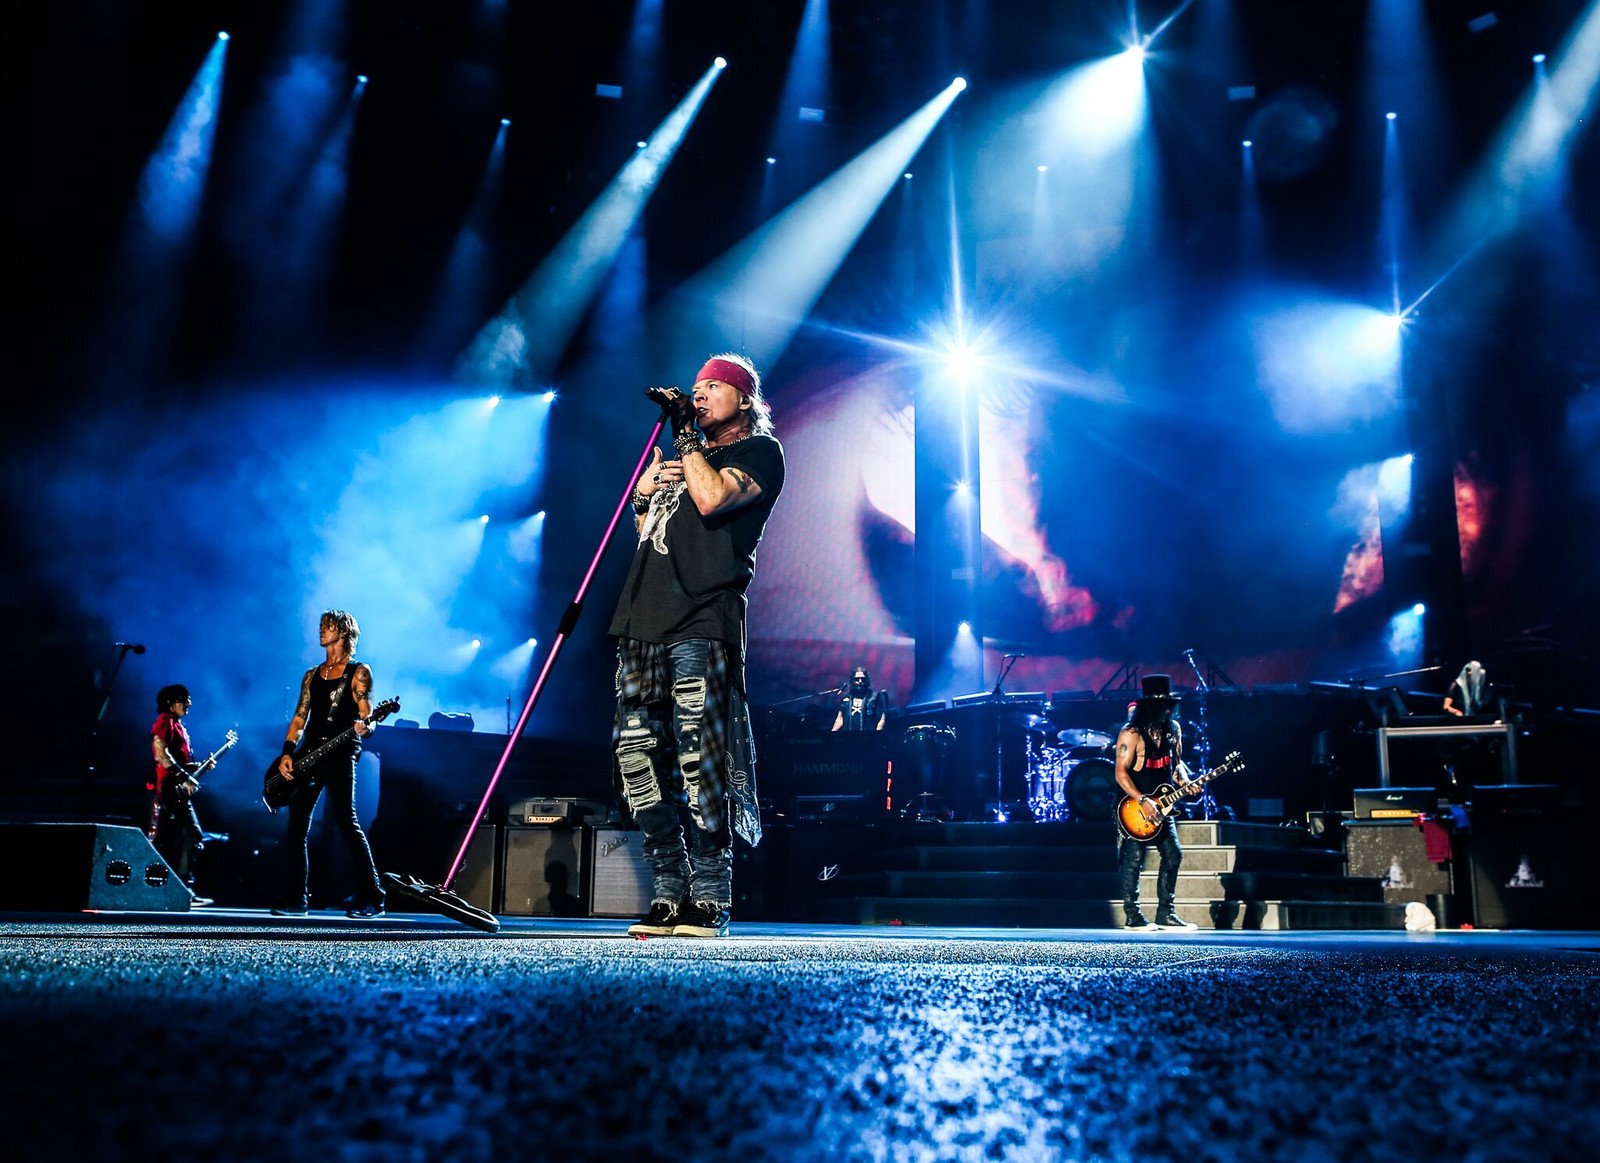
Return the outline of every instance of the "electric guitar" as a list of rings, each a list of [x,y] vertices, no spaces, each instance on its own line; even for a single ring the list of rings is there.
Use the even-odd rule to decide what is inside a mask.
[[[294,779],[286,779],[279,770],[279,759],[275,758],[265,771],[262,800],[269,812],[275,813],[290,802],[296,789],[305,786],[316,786],[321,777],[311,770],[323,756],[355,736],[355,729],[354,725],[303,754],[294,757]],[[365,721],[374,726],[400,708],[399,699],[393,698],[377,704]]]
[[[189,768],[183,768],[184,778],[174,786],[174,795],[180,804],[188,802],[200,789],[197,777],[214,767],[217,760],[238,742],[238,736],[236,730],[230,729],[226,732],[225,743],[203,761]],[[196,785],[191,791],[185,785],[193,781]]]
[[[1159,812],[1157,821],[1151,822],[1146,818],[1137,797],[1124,796],[1117,807],[1117,822],[1123,837],[1141,841],[1149,840],[1156,834],[1179,800],[1195,793],[1209,781],[1221,775],[1242,770],[1245,765],[1239,753],[1235,751],[1226,756],[1220,764],[1178,788],[1164,782],[1146,798]]]

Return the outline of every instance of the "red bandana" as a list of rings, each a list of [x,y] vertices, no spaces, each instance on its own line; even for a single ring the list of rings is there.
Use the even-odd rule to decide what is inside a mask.
[[[726,383],[734,387],[747,397],[753,395],[755,388],[753,380],[745,368],[731,361],[714,358],[707,361],[695,376],[695,382],[711,379]]]

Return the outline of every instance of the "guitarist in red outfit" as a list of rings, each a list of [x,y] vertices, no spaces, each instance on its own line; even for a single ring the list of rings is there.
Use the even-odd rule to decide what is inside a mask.
[[[1146,841],[1123,835],[1119,847],[1119,874],[1127,929],[1193,929],[1198,927],[1177,917],[1174,905],[1178,874],[1182,858],[1175,819],[1162,819],[1159,809],[1148,797],[1163,783],[1180,788],[1190,780],[1182,760],[1182,732],[1178,714],[1178,701],[1171,691],[1170,675],[1150,674],[1141,679],[1141,696],[1132,706],[1129,718],[1116,740],[1115,779],[1124,794],[1137,800],[1146,820],[1161,827]],[[1158,904],[1155,922],[1149,922],[1139,906],[1139,880],[1148,847],[1155,845],[1161,856],[1157,882]]]
[[[295,785],[289,804],[284,891],[280,905],[271,910],[275,916],[305,916],[309,903],[309,834],[313,809],[325,787],[329,795],[327,817],[340,833],[360,882],[347,904],[346,915],[353,918],[373,918],[385,913],[385,896],[370,846],[355,810],[355,783],[361,736],[370,733],[372,673],[369,667],[353,658],[360,631],[354,616],[345,611],[328,609],[319,620],[319,644],[325,651],[325,660],[303,675],[298,702],[277,767],[279,776]],[[295,758],[348,731],[353,737],[324,756],[309,770],[296,774]]]
[[[158,715],[151,728],[154,775],[145,788],[150,792],[150,820],[147,833],[153,845],[187,887],[194,891],[196,857],[203,846],[203,833],[191,796],[198,788],[190,737],[182,721],[193,703],[189,690],[179,683],[162,687],[156,697]],[[197,895],[190,902],[193,907],[213,905],[212,899]]]

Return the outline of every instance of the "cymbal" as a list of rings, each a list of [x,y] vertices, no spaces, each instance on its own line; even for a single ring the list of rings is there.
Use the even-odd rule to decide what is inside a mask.
[[[1056,736],[1057,741],[1069,748],[1080,748],[1101,749],[1109,747],[1113,741],[1110,735],[1089,729],[1071,728],[1059,731]]]

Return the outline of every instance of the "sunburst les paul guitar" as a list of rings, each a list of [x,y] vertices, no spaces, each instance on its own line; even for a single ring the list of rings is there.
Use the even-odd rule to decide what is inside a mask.
[[[294,779],[286,779],[279,770],[279,760],[275,758],[265,770],[262,801],[269,811],[275,813],[290,802],[297,788],[316,785],[323,774],[314,770],[314,765],[327,754],[357,735],[353,726],[314,748],[294,757]],[[399,699],[392,698],[375,705],[365,723],[375,726],[400,708]]]
[[[1155,836],[1180,799],[1195,794],[1209,781],[1221,775],[1239,771],[1245,766],[1239,752],[1235,751],[1226,756],[1217,766],[1197,776],[1179,787],[1164,783],[1147,796],[1148,803],[1156,808],[1159,817],[1153,822],[1146,818],[1137,797],[1124,796],[1117,807],[1117,820],[1120,831],[1128,838],[1143,841]]]

